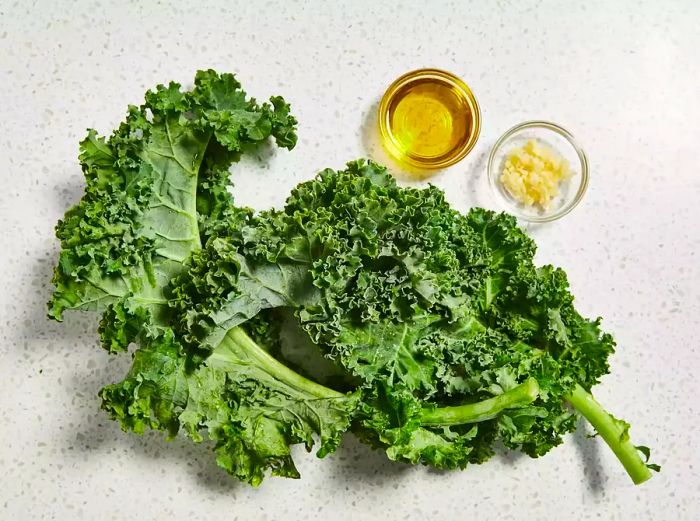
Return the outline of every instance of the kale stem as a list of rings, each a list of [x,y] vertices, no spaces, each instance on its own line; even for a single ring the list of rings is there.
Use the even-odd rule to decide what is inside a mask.
[[[530,378],[523,383],[497,396],[478,402],[458,406],[435,408],[426,408],[422,411],[421,420],[421,425],[444,426],[478,422],[494,418],[505,409],[523,406],[532,403],[539,395],[539,386],[535,378]]]
[[[209,364],[221,363],[224,367],[226,363],[233,359],[242,364],[248,364],[262,369],[273,378],[298,391],[305,392],[318,398],[342,398],[346,395],[307,379],[277,360],[259,346],[239,327],[234,327],[228,331],[225,337],[209,358]]]
[[[572,393],[566,396],[567,401],[580,413],[587,419],[616,455],[635,484],[639,484],[651,478],[651,472],[642,459],[639,452],[629,439],[629,425],[625,422],[614,417],[609,413],[595,400],[593,396],[577,384]]]

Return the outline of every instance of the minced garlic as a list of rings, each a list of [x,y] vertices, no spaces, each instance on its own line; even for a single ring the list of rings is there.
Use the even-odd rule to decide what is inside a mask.
[[[500,180],[511,196],[521,203],[530,206],[537,205],[546,210],[555,196],[562,181],[571,177],[569,162],[547,145],[530,139],[521,147],[512,150],[508,153]]]

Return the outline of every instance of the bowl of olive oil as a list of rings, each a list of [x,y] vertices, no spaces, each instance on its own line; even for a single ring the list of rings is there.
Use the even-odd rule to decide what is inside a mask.
[[[440,169],[453,165],[465,157],[474,147],[480,132],[480,111],[477,101],[468,86],[456,76],[448,72],[436,69],[419,69],[405,74],[393,82],[384,94],[379,107],[379,128],[384,146],[393,157],[410,166],[422,169]]]

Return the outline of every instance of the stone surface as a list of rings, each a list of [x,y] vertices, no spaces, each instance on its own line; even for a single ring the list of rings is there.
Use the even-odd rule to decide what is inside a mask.
[[[400,2],[184,2],[168,5],[158,2],[37,2],[0,0],[0,208],[2,292],[0,298],[0,519],[191,519],[264,520],[517,519],[692,520],[700,518],[699,405],[700,258],[700,175],[695,161],[700,133],[700,4],[691,0],[670,2]],[[111,358],[97,347],[96,317],[70,313],[63,324],[47,322],[44,312],[58,245],[51,232],[56,221],[81,196],[82,178],[77,162],[77,144],[88,126],[106,134],[123,118],[127,104],[140,102],[146,88],[173,79],[188,85],[198,67],[237,72],[247,90],[260,99],[283,93],[300,120],[298,149],[242,162],[233,172],[238,200],[260,209],[281,204],[290,188],[323,167],[341,167],[346,161],[366,155],[385,161],[375,135],[375,107],[385,87],[402,72],[424,66],[442,67],[462,76],[475,92],[483,112],[483,133],[474,151],[460,164],[431,178],[458,208],[495,205],[486,184],[485,158],[498,135],[523,119],[549,119],[571,129],[589,154],[592,180],[583,204],[560,222],[529,228],[539,245],[538,260],[566,268],[581,311],[602,316],[620,344],[609,375],[595,391],[602,403],[631,422],[634,440],[651,446],[664,472],[635,488],[600,439],[587,440],[584,428],[539,461],[510,454],[462,472],[439,473],[392,463],[348,436],[338,453],[322,461],[297,450],[302,480],[269,479],[257,490],[235,482],[216,467],[207,447],[180,440],[166,443],[159,434],[126,435],[100,411],[96,391],[125,374],[129,357]],[[426,183],[407,177],[391,164],[404,183]]]

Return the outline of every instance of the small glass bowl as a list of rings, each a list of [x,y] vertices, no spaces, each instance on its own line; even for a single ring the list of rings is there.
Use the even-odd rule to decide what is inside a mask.
[[[489,183],[493,193],[498,201],[507,211],[524,220],[537,223],[551,222],[569,213],[581,200],[587,189],[589,176],[588,161],[585,153],[570,132],[553,123],[544,121],[528,121],[515,126],[503,134],[494,145],[489,156],[487,169]],[[531,139],[546,144],[569,162],[571,177],[561,182],[557,196],[551,202],[547,209],[522,204],[512,197],[500,180],[506,158],[511,150],[522,146]]]
[[[443,70],[430,68],[410,71],[397,79],[388,87],[381,100],[378,112],[378,120],[380,133],[385,148],[395,159],[404,164],[417,169],[434,170],[446,168],[462,160],[473,148],[480,135],[481,117],[479,105],[470,88],[459,78],[453,74]],[[440,106],[450,101],[455,105],[452,116],[463,122],[464,130],[457,143],[451,149],[436,155],[420,155],[404,145],[394,132],[394,117],[397,106],[412,90],[420,87],[441,91]]]

